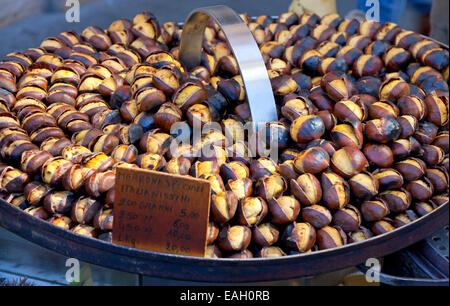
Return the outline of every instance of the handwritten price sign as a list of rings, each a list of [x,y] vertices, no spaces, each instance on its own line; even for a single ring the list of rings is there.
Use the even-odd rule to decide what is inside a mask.
[[[210,182],[193,178],[140,169],[118,167],[116,175],[114,214],[113,243],[119,244],[136,248],[160,252],[203,257],[206,249],[207,227],[209,218],[210,196]]]

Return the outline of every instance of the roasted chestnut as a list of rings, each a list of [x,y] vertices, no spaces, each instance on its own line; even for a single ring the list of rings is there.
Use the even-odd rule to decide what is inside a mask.
[[[296,171],[301,174],[306,173],[316,174],[321,172],[327,169],[330,163],[330,159],[329,155],[327,151],[320,147],[312,147],[305,150],[300,153],[294,160],[294,166]]]
[[[341,177],[335,173],[331,172],[324,172],[321,177],[322,197],[322,201],[325,206],[331,210],[335,210],[343,207],[349,203],[350,199],[350,188],[348,183]]]
[[[314,245],[316,241],[316,231],[312,225],[308,223],[298,223],[294,222],[286,227],[282,237],[283,242],[285,243],[287,247],[301,253],[304,253],[310,250]]]
[[[347,243],[347,239],[345,234],[342,229],[337,226],[325,226],[317,231],[317,244],[320,250],[329,249],[345,245]]]
[[[411,204],[412,198],[411,193],[406,190],[402,188],[401,189],[384,191],[379,194],[379,197],[387,203],[391,212],[402,212],[408,209]]]
[[[308,142],[315,139],[319,139],[323,135],[325,131],[325,127],[324,123],[320,117],[312,115],[308,115],[299,117],[292,122],[290,129],[290,133],[293,140],[297,142],[303,143]]]
[[[332,216],[329,210],[326,208],[320,205],[312,205],[302,209],[302,219],[306,222],[310,223],[312,225],[317,229],[323,228],[324,227],[328,225],[332,222]]]
[[[218,241],[218,246],[223,250],[228,252],[235,251],[241,251],[247,248],[251,240],[252,235],[251,231],[248,227],[239,225],[233,226],[228,225],[221,230],[219,234]]]
[[[321,200],[322,196],[322,191],[321,186],[319,182],[315,176],[309,173],[304,173],[306,174],[301,175],[295,180],[291,179],[290,183],[291,191],[296,197],[303,205],[308,206],[316,204]]]
[[[350,178],[363,170],[368,166],[368,162],[366,158],[362,152],[356,148],[351,146],[347,146],[340,149],[334,153],[331,159],[331,169],[337,173],[345,178]]]

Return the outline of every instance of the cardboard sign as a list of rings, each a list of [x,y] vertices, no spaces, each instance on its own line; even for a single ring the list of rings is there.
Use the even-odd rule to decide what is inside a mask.
[[[113,233],[113,243],[119,244],[136,248],[166,253],[203,257],[206,251],[207,227],[209,218],[210,200],[210,182],[194,178],[141,169],[135,169],[118,167],[116,174]]]

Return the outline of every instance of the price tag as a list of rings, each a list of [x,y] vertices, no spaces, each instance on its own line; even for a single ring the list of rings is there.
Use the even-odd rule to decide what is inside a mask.
[[[210,205],[210,183],[204,180],[147,170],[118,167],[116,174],[113,237],[113,243],[119,244],[136,248],[160,252],[201,257],[205,256]]]

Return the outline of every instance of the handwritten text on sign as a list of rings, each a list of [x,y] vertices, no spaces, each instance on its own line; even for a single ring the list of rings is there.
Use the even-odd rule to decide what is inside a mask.
[[[189,177],[171,175],[165,173],[146,170],[118,167],[116,174],[114,213],[113,242],[119,244],[137,248],[160,252],[204,257],[206,246],[207,226],[209,218],[210,188],[209,182]]]

